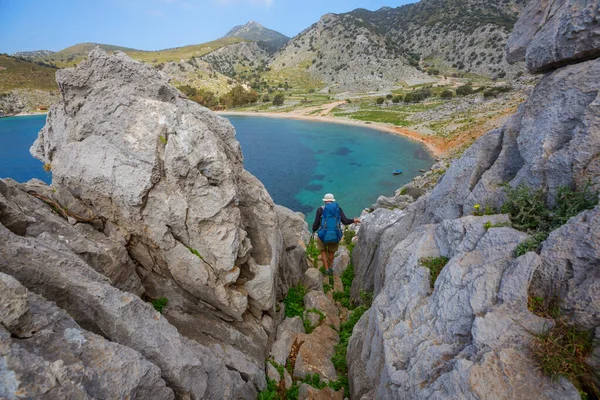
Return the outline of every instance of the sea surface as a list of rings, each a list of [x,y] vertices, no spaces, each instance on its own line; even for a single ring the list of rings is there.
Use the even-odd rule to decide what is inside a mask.
[[[422,145],[405,138],[365,127],[297,120],[248,116],[227,116],[236,129],[244,156],[245,168],[261,180],[276,203],[307,214],[307,221],[312,222],[314,210],[321,205],[324,193],[333,193],[348,217],[358,216],[363,209],[374,203],[380,194],[391,196],[400,187],[419,174],[419,169],[429,169],[434,161]],[[0,178],[9,177],[21,182],[37,178],[49,183],[52,176],[43,170],[43,164],[29,155],[29,149],[45,122],[45,115],[1,118],[0,120]],[[393,176],[392,170],[403,169],[403,175]]]

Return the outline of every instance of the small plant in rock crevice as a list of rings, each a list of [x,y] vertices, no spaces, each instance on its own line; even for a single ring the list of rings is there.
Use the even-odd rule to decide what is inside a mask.
[[[313,262],[313,266],[316,268],[318,265],[319,258],[320,254],[320,250],[317,248],[315,239],[312,236],[306,250],[306,256]]]
[[[156,311],[157,311],[160,313],[162,313],[163,309],[168,303],[168,299],[166,297],[162,297],[157,299],[156,299],[151,302]]]
[[[554,327],[542,333],[534,334],[531,345],[534,359],[543,374],[555,379],[561,376],[569,380],[579,391],[583,399],[587,399],[591,397],[600,398],[600,389],[596,384],[594,377],[595,372],[586,361],[593,350],[592,331],[580,331],[576,327],[567,325],[562,319],[557,319]]]
[[[438,276],[442,270],[449,260],[448,257],[441,256],[439,257],[426,257],[419,259],[419,263],[424,267],[428,268],[430,272],[430,285],[431,289],[433,289]]]
[[[581,191],[574,191],[567,187],[562,187],[557,190],[556,204],[552,209],[548,208],[545,194],[540,190],[530,188],[522,184],[514,188],[504,184],[506,199],[501,208],[501,212],[509,214],[513,228],[529,233],[532,237],[520,244],[515,251],[515,255],[519,256],[529,251],[536,251],[541,243],[546,240],[550,233],[564,224],[571,218],[586,210],[591,209],[598,204],[598,193],[591,190],[589,184],[585,185]]]

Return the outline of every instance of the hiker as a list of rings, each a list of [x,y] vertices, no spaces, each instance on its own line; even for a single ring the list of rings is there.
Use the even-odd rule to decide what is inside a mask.
[[[348,225],[355,223],[360,223],[360,219],[356,218],[352,219],[346,218],[342,209],[335,200],[333,194],[329,193],[324,196],[323,200],[326,204],[317,209],[316,216],[312,228],[313,234],[317,232],[316,244],[321,253],[321,259],[327,273],[331,275],[333,272],[333,261],[335,252],[338,250],[339,242],[343,235],[341,224]]]

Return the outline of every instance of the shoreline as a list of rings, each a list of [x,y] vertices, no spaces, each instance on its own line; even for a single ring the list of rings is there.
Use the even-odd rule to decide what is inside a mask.
[[[372,122],[354,121],[331,116],[321,116],[301,115],[289,113],[257,112],[247,111],[216,111],[217,115],[224,116],[230,115],[235,116],[253,116],[273,118],[278,118],[302,120],[310,121],[342,124],[363,127],[388,133],[404,137],[423,144],[432,157],[436,159],[444,155],[444,151],[435,144],[427,140],[425,136],[415,131],[400,127],[382,123]]]
[[[22,112],[17,114],[11,115],[5,115],[0,117],[1,118],[19,117],[28,116],[43,115],[47,115],[48,113],[49,112],[30,113]]]

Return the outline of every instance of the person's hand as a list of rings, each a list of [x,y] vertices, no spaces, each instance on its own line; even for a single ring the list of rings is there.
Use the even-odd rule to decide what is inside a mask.
[[[354,218],[354,223],[360,223],[361,222],[360,219],[356,218]]]

